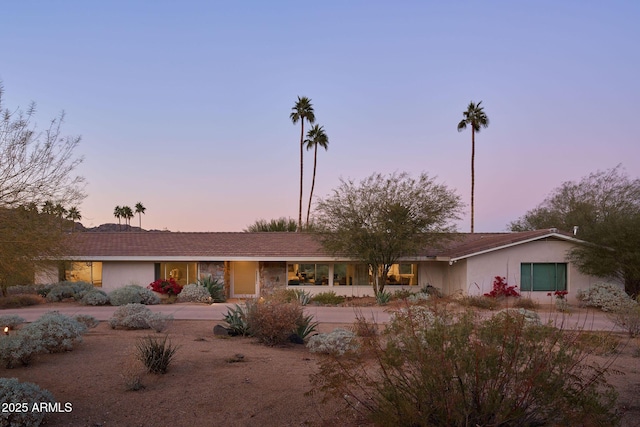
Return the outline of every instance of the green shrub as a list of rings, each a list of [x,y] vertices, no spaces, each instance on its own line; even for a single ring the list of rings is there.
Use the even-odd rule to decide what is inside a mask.
[[[161,313],[153,313],[149,308],[142,304],[134,303],[120,306],[115,310],[113,315],[109,320],[109,324],[112,329],[127,329],[131,330],[140,329],[153,329],[160,332],[166,328],[169,321],[174,318],[170,315],[165,315]]]
[[[63,282],[56,285],[50,288],[50,289],[46,296],[46,302],[59,302],[65,299],[73,298],[75,296],[75,292],[73,287]]]
[[[84,295],[95,290],[96,289],[94,285],[90,283],[82,281],[78,281],[76,282],[67,282],[72,288],[74,293],[73,298],[78,301],[82,299]]]
[[[110,300],[107,294],[103,291],[99,289],[94,289],[85,293],[79,301],[79,303],[83,305],[100,306],[109,304]]]
[[[109,298],[111,305],[118,306],[129,304],[137,304],[152,305],[160,303],[160,298],[150,290],[137,285],[128,285],[114,290],[109,293]]]
[[[226,298],[224,284],[211,276],[206,276],[198,280],[198,284],[206,288],[211,296],[213,302],[225,302]]]
[[[0,378],[0,402],[5,403],[14,403],[25,404],[28,410],[8,411],[4,410],[0,412],[0,426],[4,426],[11,427],[15,426],[28,427],[36,427],[41,425],[47,413],[46,411],[31,411],[34,404],[40,405],[42,403],[54,403],[55,400],[52,394],[46,390],[40,388],[35,384],[27,382],[21,383],[17,378]]]
[[[10,295],[6,297],[0,297],[0,309],[14,308],[18,308],[35,305],[41,304],[46,301],[41,297],[36,295],[26,294],[21,294],[19,295]]]
[[[15,330],[18,326],[26,322],[25,319],[17,315],[2,315],[0,318],[0,330],[7,326],[11,330]]]
[[[138,358],[145,366],[150,373],[162,374],[166,373],[169,365],[179,347],[171,345],[166,335],[162,340],[149,336],[148,336],[139,340],[136,345]]]
[[[376,295],[376,301],[377,305],[386,305],[391,300],[392,296],[389,292],[385,291],[381,291],[383,292],[378,292]]]
[[[634,305],[630,305],[624,308],[621,308],[608,315],[609,319],[617,326],[627,332],[631,338],[640,335],[640,305],[636,304]]]
[[[394,291],[392,295],[392,299],[397,300],[405,300],[412,296],[414,294],[411,290],[407,289],[399,289]]]
[[[43,315],[38,319],[22,328],[19,332],[35,342],[39,342],[46,351],[51,353],[68,351],[72,350],[75,343],[82,341],[82,336],[87,330],[86,326],[71,317],[62,314],[56,311],[51,311]]]
[[[229,330],[231,335],[240,335],[244,336],[249,335],[249,327],[247,317],[247,304],[244,307],[237,304],[232,308],[228,308],[227,313],[223,315],[223,319],[229,326]]]
[[[577,344],[581,331],[565,331],[546,325],[537,325],[526,320],[524,316],[508,312],[482,321],[469,312],[456,317],[447,313],[430,316],[416,315],[421,312],[408,311],[405,316],[398,316],[386,327],[383,334],[360,338],[362,348],[345,359],[334,353],[320,360],[320,370],[311,377],[314,390],[328,397],[344,399],[347,405],[376,425],[436,426],[517,425],[614,425],[619,421],[615,410],[616,393],[605,379],[606,367],[591,365],[584,351]]]
[[[187,302],[208,303],[212,302],[212,298],[208,290],[204,286],[197,284],[186,284],[182,289],[177,298],[177,302]]]
[[[329,292],[324,292],[317,294],[310,299],[317,304],[322,305],[338,305],[344,303],[346,297],[342,296],[338,296],[334,291],[327,291]]]

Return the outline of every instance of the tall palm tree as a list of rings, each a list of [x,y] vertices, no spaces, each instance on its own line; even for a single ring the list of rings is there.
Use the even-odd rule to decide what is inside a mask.
[[[307,216],[306,219],[306,226],[309,227],[309,221],[312,199],[315,183],[318,145],[326,150],[328,149],[329,139],[325,132],[323,127],[316,124],[307,132],[307,138],[304,142],[307,150],[314,149],[314,153],[313,176],[309,199]]]
[[[466,128],[468,124],[471,127],[472,139],[471,170],[471,233],[474,233],[474,198],[475,176],[475,168],[474,164],[475,158],[475,133],[480,131],[482,127],[487,128],[489,124],[489,120],[483,109],[481,106],[482,100],[476,104],[472,101],[471,101],[468,106],[467,110],[463,112],[464,119],[460,121],[457,127],[459,133]]]
[[[305,119],[312,125],[315,121],[315,116],[313,106],[310,99],[306,97],[302,97],[298,96],[298,99],[290,114],[291,121],[296,124],[299,120],[301,124],[300,145],[300,187],[299,204],[298,227],[298,231],[302,231],[302,209],[303,187],[303,154],[304,132],[304,123]]]
[[[135,206],[135,213],[138,214],[139,218],[139,227],[141,230],[141,215],[145,213],[146,208],[143,206],[142,202],[138,202]]]
[[[75,231],[75,222],[81,220],[82,217],[78,208],[74,206],[69,209],[67,213],[66,218],[73,221],[72,226],[72,232]]]
[[[122,209],[122,215],[126,222],[124,223],[129,226],[128,231],[130,231],[130,223],[131,217],[132,219],[134,215],[132,209],[128,206],[123,206]]]
[[[52,201],[48,200],[44,202],[42,206],[42,213],[50,215],[52,215],[54,214],[55,206]]]
[[[118,219],[119,229],[120,231],[121,229],[121,219],[123,216],[123,214],[122,207],[118,205],[119,206],[116,206],[113,213],[116,218]]]

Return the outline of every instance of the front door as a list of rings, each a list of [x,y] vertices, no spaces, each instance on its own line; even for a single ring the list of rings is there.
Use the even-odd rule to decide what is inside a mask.
[[[231,291],[232,297],[242,298],[249,297],[255,297],[257,293],[258,275],[258,263],[253,261],[240,261],[236,262],[232,262],[232,289]]]

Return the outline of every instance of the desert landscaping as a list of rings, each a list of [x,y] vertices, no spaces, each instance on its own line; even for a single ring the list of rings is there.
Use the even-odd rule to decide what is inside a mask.
[[[176,320],[162,333],[145,330],[113,330],[105,320],[84,335],[83,340],[69,352],[37,355],[29,366],[10,369],[0,367],[1,377],[14,377],[23,382],[32,382],[51,392],[58,402],[71,405],[72,411],[48,414],[44,426],[153,426],[158,425],[197,426],[201,425],[250,426],[257,425],[280,426],[368,425],[352,411],[342,411],[344,402],[335,400],[323,403],[321,394],[309,395],[311,388],[310,375],[318,370],[318,361],[324,356],[310,352],[305,346],[293,344],[269,347],[250,337],[214,337],[213,328],[216,324],[225,325],[221,320]],[[589,356],[602,363],[614,358],[608,379],[619,393],[618,406],[624,426],[640,426],[640,365],[638,355],[639,342],[622,332],[608,330],[605,335],[619,344],[614,354],[597,354]],[[150,335],[160,337],[165,335],[178,349],[167,373],[163,375],[147,373],[134,356],[137,340]],[[573,308],[565,324],[581,323],[585,329],[602,324],[604,316],[592,310]],[[63,312],[72,312],[84,308],[73,302],[39,305]],[[318,332],[329,332],[338,327],[351,328],[353,324],[324,321],[318,326]],[[0,315],[28,313],[32,308],[1,310]],[[138,376],[142,387],[134,392],[130,384]],[[354,314],[354,307],[329,307],[332,311],[343,310]],[[541,307],[538,311],[552,313],[553,307]],[[307,311],[319,313],[322,308],[308,307]],[[176,308],[182,304],[154,306]],[[385,309],[377,307],[379,311],[394,309],[393,305]],[[183,305],[207,307],[202,304]]]

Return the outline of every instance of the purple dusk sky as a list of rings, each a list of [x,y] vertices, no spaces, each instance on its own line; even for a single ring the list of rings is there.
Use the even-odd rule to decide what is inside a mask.
[[[456,126],[470,101],[482,101],[491,124],[476,137],[476,231],[499,231],[537,204],[562,183],[622,163],[629,176],[640,177],[640,143],[637,130],[640,105],[640,1],[468,1],[452,2],[328,1],[304,3],[291,1],[61,1],[3,2],[0,12],[0,79],[5,87],[4,107],[25,109],[32,100],[38,104],[37,122],[42,128],[63,109],[66,113],[65,134],[83,136],[78,153],[86,158],[79,171],[87,180],[87,197],[80,207],[85,227],[115,221],[113,207],[141,202],[148,208],[142,219],[143,228],[179,231],[239,231],[259,218],[297,217],[299,182],[299,125],[293,125],[288,117],[298,95],[311,97],[318,122],[330,137],[329,150],[319,152],[315,195],[322,197],[338,184],[340,177],[358,180],[376,172],[406,171],[416,176],[424,170],[457,191],[469,205],[471,131],[457,133]],[[305,151],[305,200],[309,194],[313,154]],[[469,208],[458,228],[469,231]]]

